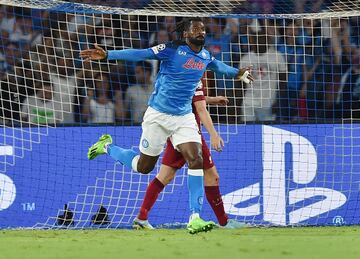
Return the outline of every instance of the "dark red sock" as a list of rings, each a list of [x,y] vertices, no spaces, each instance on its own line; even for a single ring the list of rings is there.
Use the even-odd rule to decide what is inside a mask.
[[[143,220],[147,220],[148,218],[148,214],[151,209],[156,201],[159,194],[164,189],[164,185],[155,177],[148,186],[146,192],[145,196],[138,215],[138,219]]]
[[[206,197],[216,216],[220,225],[223,226],[227,224],[228,218],[227,214],[225,212],[222,198],[220,192],[219,186],[205,186],[205,191]]]

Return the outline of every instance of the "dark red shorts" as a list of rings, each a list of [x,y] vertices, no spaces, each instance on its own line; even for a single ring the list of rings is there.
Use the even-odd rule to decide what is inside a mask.
[[[167,144],[162,161],[162,164],[178,169],[182,168],[186,162],[181,153],[174,149],[174,148],[170,140],[168,138],[167,143]],[[213,167],[214,165],[210,152],[205,140],[202,135],[202,147],[203,165],[203,169],[205,170]]]

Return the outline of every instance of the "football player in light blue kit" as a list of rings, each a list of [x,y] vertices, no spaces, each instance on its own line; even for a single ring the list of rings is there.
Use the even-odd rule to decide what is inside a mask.
[[[239,69],[229,66],[217,60],[204,48],[205,40],[205,26],[200,18],[190,18],[182,22],[183,30],[180,40],[145,49],[133,49],[106,51],[96,45],[94,49],[81,51],[80,56],[86,60],[99,60],[103,59],[114,60],[140,61],[150,59],[161,60],[160,69],[155,82],[155,89],[148,102],[149,106],[144,115],[142,126],[142,134],[139,146],[140,154],[131,149],[125,149],[112,144],[112,137],[106,134],[100,137],[99,141],[89,148],[88,159],[93,159],[99,155],[107,153],[114,159],[140,173],[147,174],[153,170],[166,142],[169,137],[173,145],[182,155],[186,161],[193,175],[202,175],[203,166],[201,142],[201,138],[194,114],[192,112],[192,99],[199,82],[206,69],[247,82],[254,80],[249,72],[249,68]]]

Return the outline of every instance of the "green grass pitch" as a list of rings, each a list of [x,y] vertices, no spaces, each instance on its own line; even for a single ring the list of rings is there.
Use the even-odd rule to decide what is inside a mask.
[[[347,259],[360,259],[360,227],[311,227],[299,228],[248,228],[233,230],[216,229],[210,232],[193,235],[188,234],[185,229],[144,231],[124,230],[0,230],[0,258],[30,258],[77,258],[95,258],[99,259],[106,258],[158,258],[216,258],[220,259],[233,258],[249,258],[253,259],[260,258],[270,259],[289,258],[310,258],[319,259],[326,258]]]

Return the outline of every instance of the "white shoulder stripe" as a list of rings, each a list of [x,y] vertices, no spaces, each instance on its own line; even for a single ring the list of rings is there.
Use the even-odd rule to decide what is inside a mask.
[[[154,54],[158,54],[159,52],[157,46],[155,46],[151,48],[153,50]]]

